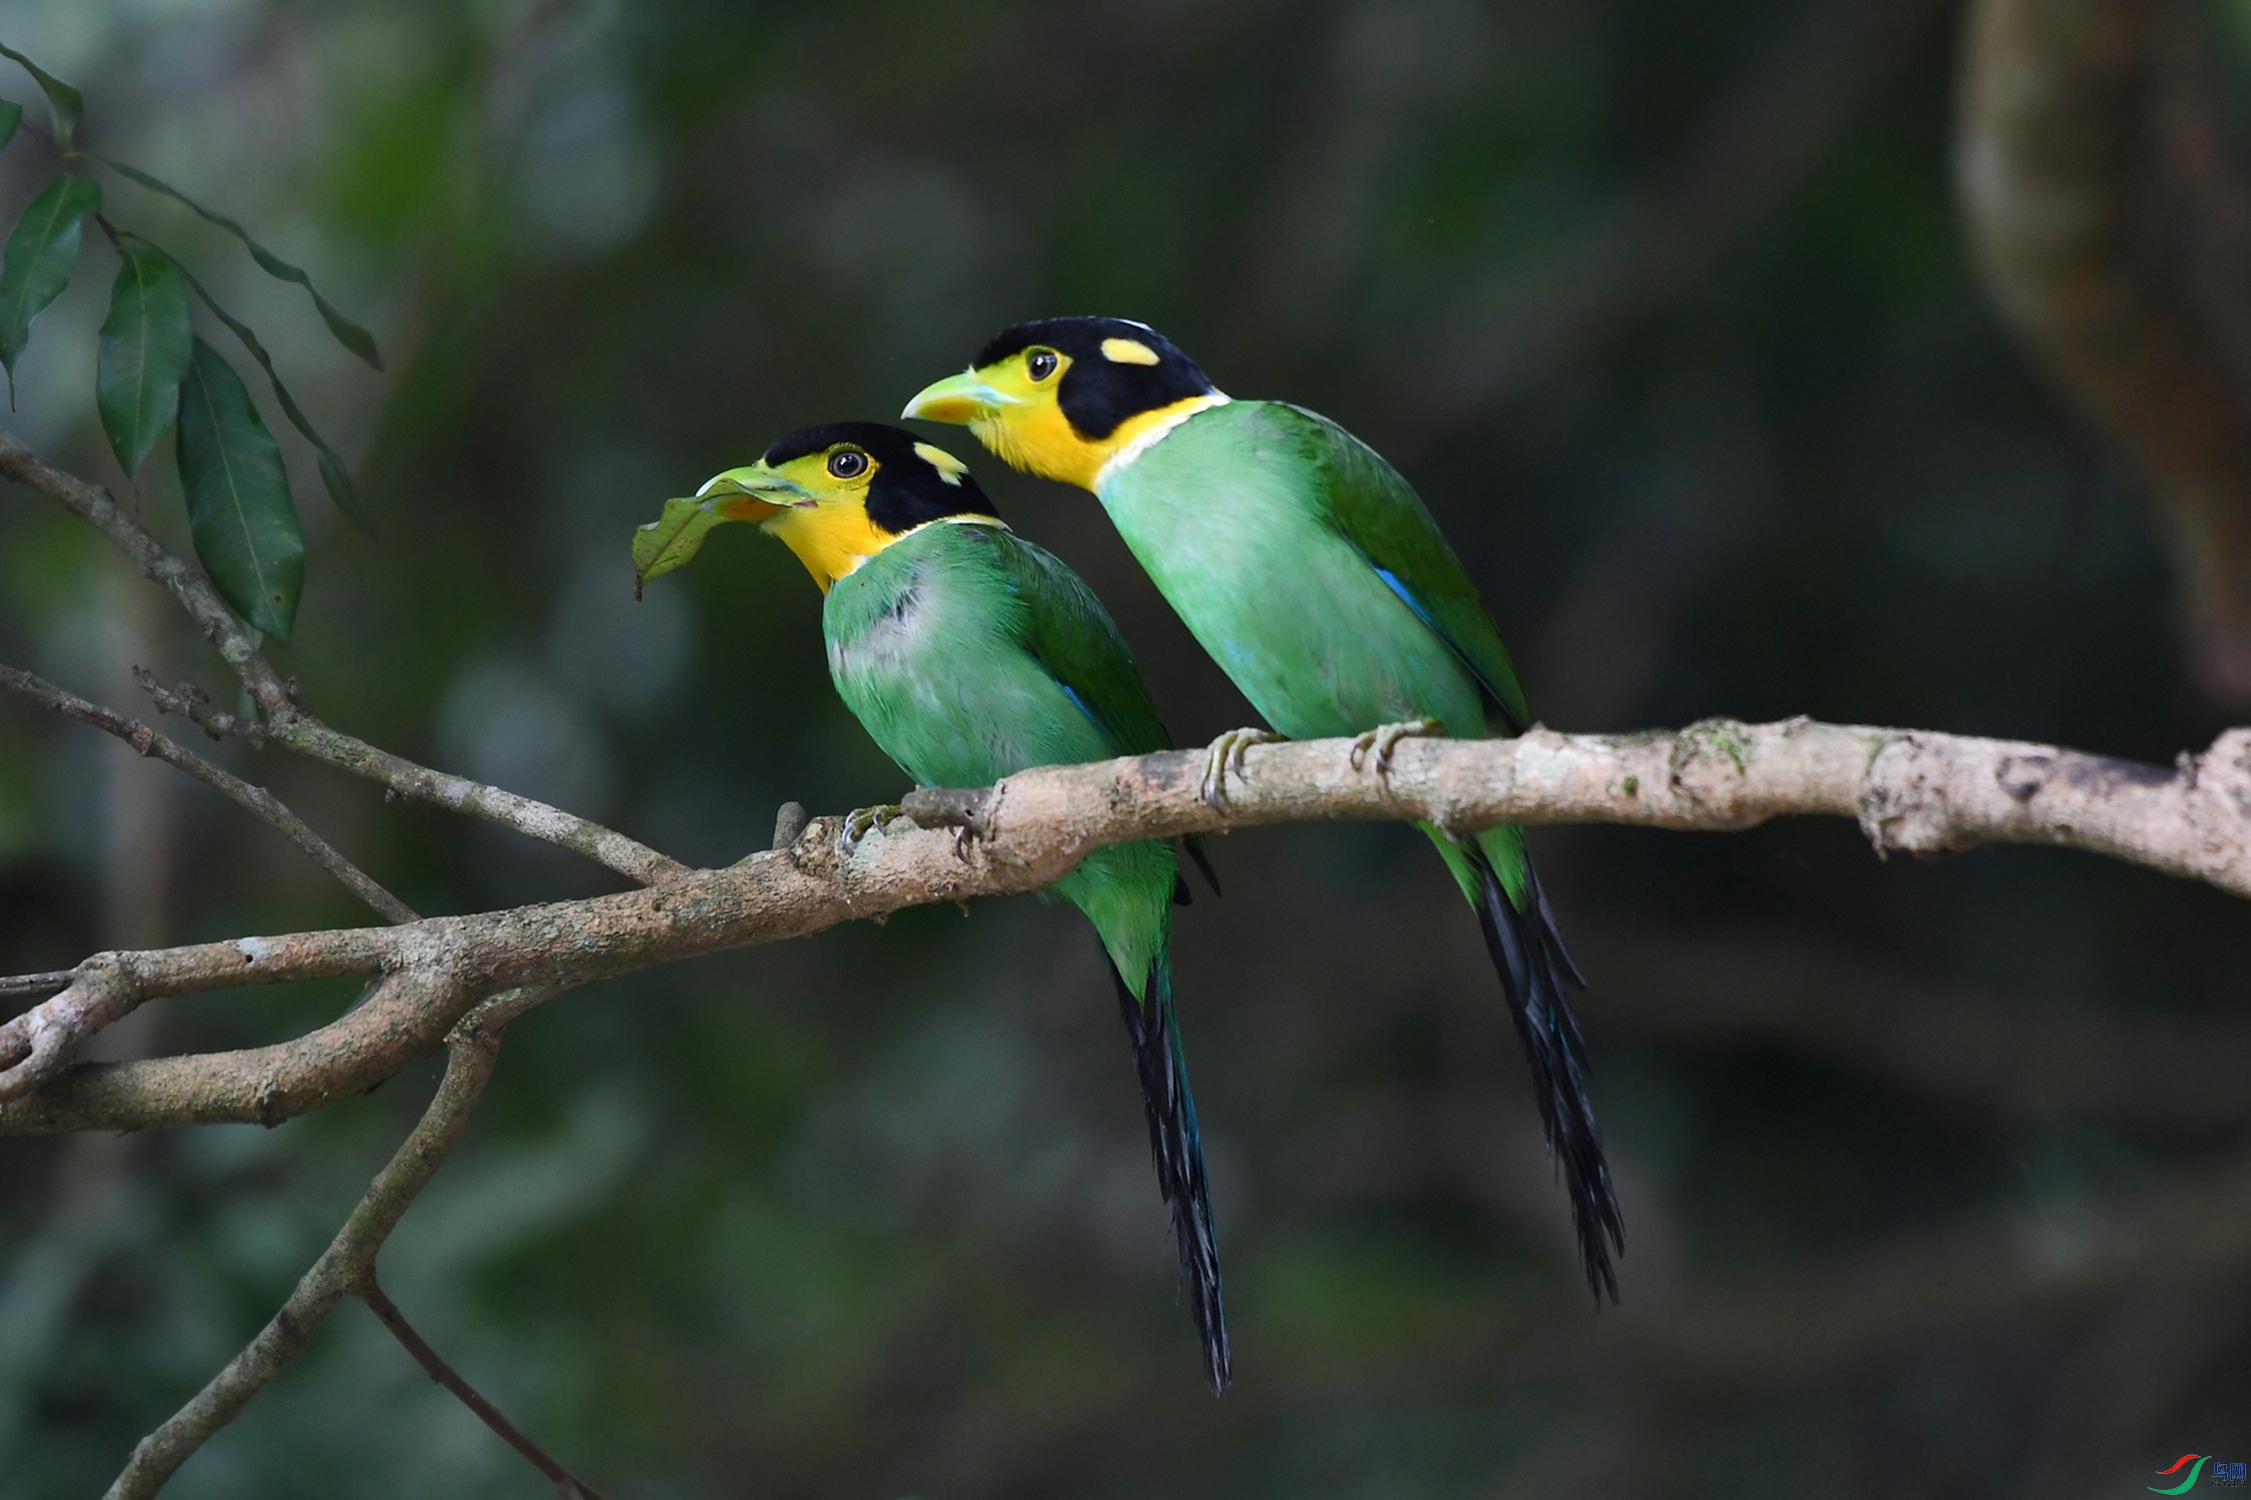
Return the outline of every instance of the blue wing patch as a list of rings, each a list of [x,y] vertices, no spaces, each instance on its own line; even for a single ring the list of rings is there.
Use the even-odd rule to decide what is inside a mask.
[[[1392,571],[1370,561],[1370,566],[1395,594],[1417,617],[1425,626],[1443,637],[1431,614]]]
[[[1089,708],[1076,690],[1069,685],[1058,680],[1058,686],[1086,718],[1098,728],[1102,728],[1101,722]]]
[[[1513,731],[1522,732],[1527,726],[1501,697],[1495,687],[1438,624],[1432,614],[1395,573],[1377,563],[1362,550],[1361,557],[1390,589],[1439,640],[1480,685],[1486,697],[1500,712]]]

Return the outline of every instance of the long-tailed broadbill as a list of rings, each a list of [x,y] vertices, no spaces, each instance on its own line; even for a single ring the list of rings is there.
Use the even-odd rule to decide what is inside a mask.
[[[789,546],[825,594],[821,620],[834,687],[877,744],[920,786],[978,788],[1031,766],[1104,760],[1169,748],[1172,743],[1115,622],[1081,578],[1054,556],[1007,528],[960,460],[894,426],[853,422],[805,429],[776,440],[756,463],[722,472],[635,536],[636,573],[643,581],[687,562],[715,524],[749,521]],[[1107,956],[1132,1047],[1158,1179],[1213,1390],[1224,1390],[1231,1377],[1219,1258],[1200,1136],[1174,1006],[1169,952],[1173,904],[1186,896],[1171,843],[1141,840],[1097,849],[1052,889],[1092,921]],[[856,840],[898,810],[895,806],[854,812],[845,836]]]
[[[1116,318],[1066,317],[1018,324],[991,338],[962,373],[933,383],[908,402],[904,416],[962,425],[1012,467],[1091,491],[1166,600],[1269,725],[1292,739],[1355,735],[1352,764],[1382,778],[1398,739],[1412,734],[1522,732],[1531,722],[1511,661],[1469,576],[1414,489],[1383,457],[1331,420],[1280,401],[1230,399],[1177,346],[1144,324]],[[1566,990],[1585,986],[1531,864],[1521,829],[1504,825],[1463,837],[1422,824],[1479,919],[1523,1046],[1546,1138],[1566,1181],[1583,1268],[1597,1299],[1617,1296],[1612,1251],[1622,1252],[1622,1223],[1585,1081],[1586,1049]],[[1222,735],[1209,750],[1204,793],[1224,808],[1228,777],[1244,774],[1243,748],[1271,735],[1255,728]]]

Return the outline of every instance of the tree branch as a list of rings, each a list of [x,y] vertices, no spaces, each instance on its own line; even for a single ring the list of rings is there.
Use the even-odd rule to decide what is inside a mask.
[[[0,665],[0,687],[7,687],[56,712],[105,731],[125,741],[139,754],[166,762],[216,790],[268,823],[390,922],[407,924],[419,919],[414,910],[358,868],[267,790],[249,783],[199,757],[144,724],[66,692],[21,669]]]
[[[500,1032],[466,1026],[450,1040],[448,1065],[431,1104],[334,1238],[264,1329],[180,1410],[139,1442],[105,1500],[147,1500],[214,1434],[232,1421],[255,1394],[299,1354],[336,1305],[370,1278],[376,1253],[468,1124],[495,1064]]]
[[[477,817],[580,854],[642,885],[676,878],[690,868],[616,831],[518,794],[423,766],[334,729],[301,708],[271,722],[259,723],[215,710],[191,682],[167,690],[146,672],[135,675],[161,712],[189,718],[215,737],[237,737],[261,744],[277,744],[334,767],[377,782],[397,796]]]
[[[2224,702],[2251,702],[2251,278],[2251,208],[2218,124],[2197,13],[2183,0],[1978,0],[1969,13],[1960,86],[1957,180],[1972,237],[2001,310],[2052,365],[2073,399],[2133,451],[2165,513],[2185,582],[2191,665],[2206,691]]]
[[[518,1428],[445,1361],[412,1326],[376,1282],[371,1262],[356,1290],[361,1299],[434,1380],[446,1388],[494,1432],[528,1460],[555,1485],[563,1500],[603,1500],[602,1496],[571,1473]]]
[[[378,782],[398,796],[484,819],[532,838],[571,850],[641,885],[676,879],[689,873],[689,867],[614,830],[536,800],[418,764],[333,729],[310,715],[300,712],[268,727],[266,737],[272,742],[348,772]]]
[[[1423,820],[1460,831],[1498,823],[1600,822],[1681,830],[1736,831],[1784,814],[1855,817],[1878,851],[1934,855],[1995,841],[2077,847],[2251,897],[2251,729],[2234,730],[2169,770],[2035,744],[1797,720],[1761,726],[1709,720],[1677,733],[1571,737],[1540,729],[1514,740],[1403,742],[1388,780],[1352,768],[1343,739],[1253,748],[1223,816],[1200,796],[1200,751],[1028,771],[983,791],[917,790],[903,804],[920,829],[898,821],[843,850],[835,819],[817,820],[787,849],[625,894],[384,927],[314,932],[88,958],[65,991],[0,1028],[0,1057],[43,1057],[49,1069],[80,1041],[148,999],[292,979],[380,973],[394,976],[370,1002],[297,1041],[243,1052],[71,1068],[28,1094],[24,1061],[0,1075],[0,1133],[285,1119],[371,1085],[433,1047],[466,1008],[456,975],[481,992],[519,985],[575,984],[710,952],[801,935],[916,905],[1045,888],[1105,843],[1306,820]]]
[[[102,531],[146,576],[168,588],[244,684],[265,720],[260,724],[212,712],[192,687],[165,694],[144,676],[142,684],[158,694],[159,710],[187,714],[211,732],[232,732],[257,741],[273,741],[312,758],[382,783],[395,794],[479,817],[581,854],[640,884],[678,877],[687,867],[621,834],[529,798],[426,768],[331,728],[303,708],[261,652],[258,637],[230,612],[206,577],[163,547],[149,532],[123,513],[105,491],[51,465],[14,437],[0,432],[0,475],[49,496]]]
[[[262,712],[272,716],[285,715],[292,707],[286,685],[261,654],[256,636],[233,615],[206,577],[169,552],[152,535],[126,515],[104,490],[55,467],[8,433],[0,432],[0,477],[14,480],[57,501],[105,534],[145,576],[168,589],[236,674]]]

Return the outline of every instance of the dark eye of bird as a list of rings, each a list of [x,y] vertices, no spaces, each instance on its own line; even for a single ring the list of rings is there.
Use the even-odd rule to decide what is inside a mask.
[[[1029,353],[1026,360],[1027,373],[1034,382],[1041,382],[1054,375],[1059,363],[1059,357],[1053,350],[1039,349]]]
[[[849,480],[859,477],[868,471],[869,459],[865,453],[855,449],[842,449],[830,455],[826,466],[829,473],[838,480]]]

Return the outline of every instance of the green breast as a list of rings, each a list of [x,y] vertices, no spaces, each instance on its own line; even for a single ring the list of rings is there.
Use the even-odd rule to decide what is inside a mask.
[[[831,588],[823,610],[830,671],[840,696],[883,750],[920,785],[982,787],[1029,766],[1100,761],[1141,747],[1120,747],[1073,698],[1040,657],[1026,581],[1060,564],[1023,555],[1029,544],[997,526],[944,523],[927,526],[886,548]],[[1099,849],[1055,888],[1091,918],[1113,961],[1139,994],[1165,951],[1175,877],[1175,852],[1167,842],[1136,842]],[[1119,644],[1112,670],[1133,671]],[[1063,569],[1071,587],[1085,587]]]
[[[886,753],[923,786],[982,786],[1027,766],[1103,759],[1118,753],[1026,646],[1026,612],[1006,550],[1025,545],[1011,533],[992,526],[947,523],[929,526],[889,546],[831,587],[823,610],[829,666],[839,694]]]

